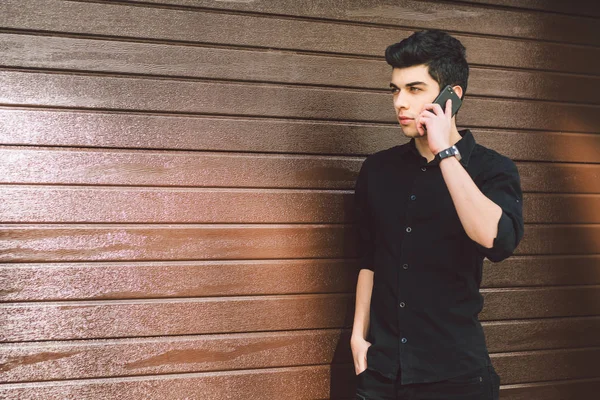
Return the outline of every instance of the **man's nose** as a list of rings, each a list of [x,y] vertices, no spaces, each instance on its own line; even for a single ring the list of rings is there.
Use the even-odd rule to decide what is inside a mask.
[[[404,109],[408,108],[408,106],[407,97],[401,92],[395,96],[394,100],[394,104],[395,108],[399,109],[404,108]]]

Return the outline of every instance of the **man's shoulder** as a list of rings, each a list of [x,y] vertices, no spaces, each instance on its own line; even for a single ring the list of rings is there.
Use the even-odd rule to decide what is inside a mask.
[[[471,157],[470,164],[472,163],[473,167],[482,172],[487,172],[503,170],[517,170],[516,163],[508,157],[494,150],[477,143],[474,148]]]

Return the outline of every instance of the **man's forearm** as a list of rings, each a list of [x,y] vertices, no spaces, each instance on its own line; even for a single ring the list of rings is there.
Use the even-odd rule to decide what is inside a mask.
[[[359,337],[362,339],[366,339],[369,328],[370,306],[373,284],[373,278],[374,274],[373,271],[366,269],[361,269],[358,276],[356,292],[355,312],[352,333],[352,337]]]
[[[484,247],[491,248],[497,235],[497,229],[500,218],[502,214],[502,209],[482,193],[476,185],[468,173],[455,157],[449,157],[440,161],[440,166],[445,181],[450,193],[458,215],[465,231],[470,238]]]

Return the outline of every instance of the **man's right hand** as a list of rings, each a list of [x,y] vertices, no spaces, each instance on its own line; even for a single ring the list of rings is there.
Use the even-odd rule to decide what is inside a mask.
[[[355,374],[357,375],[363,372],[367,367],[367,351],[371,344],[371,343],[360,337],[351,337],[351,349],[352,351],[355,370]]]

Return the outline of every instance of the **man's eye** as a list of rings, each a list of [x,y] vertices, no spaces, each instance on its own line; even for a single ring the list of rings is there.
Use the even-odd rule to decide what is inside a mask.
[[[420,91],[421,89],[414,87],[409,88],[411,89],[411,91],[415,90],[416,91]]]
[[[399,90],[396,88],[392,87],[391,89],[390,87],[390,92],[393,94],[397,92]]]

